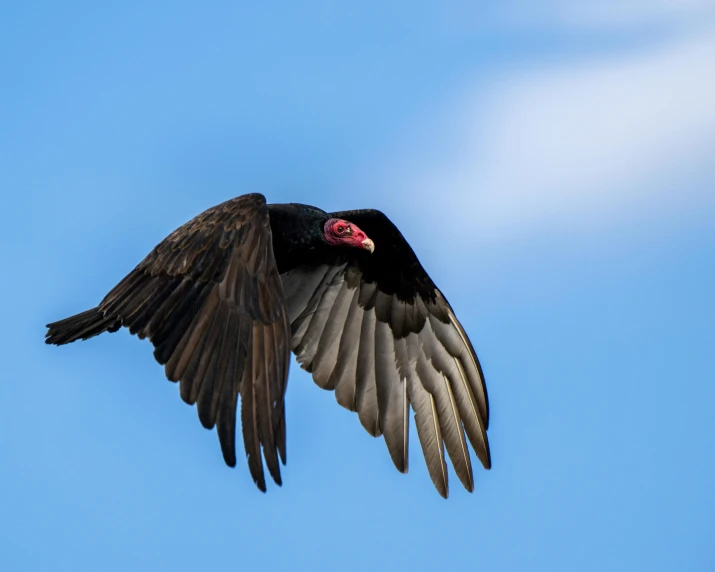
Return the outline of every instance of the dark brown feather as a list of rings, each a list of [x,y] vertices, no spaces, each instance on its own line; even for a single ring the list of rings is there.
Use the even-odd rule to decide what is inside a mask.
[[[262,492],[266,492],[266,486],[260,447],[260,438],[258,426],[257,412],[255,404],[256,398],[256,387],[255,383],[256,367],[254,363],[256,356],[255,348],[252,348],[247,357],[246,369],[241,384],[241,413],[243,438],[249,469],[254,482]],[[251,336],[254,341],[256,336]]]
[[[251,474],[261,489],[265,490],[261,457],[261,442],[271,474],[279,485],[278,452],[285,459],[285,428],[283,405],[288,368],[288,322],[283,291],[273,252],[269,211],[263,196],[255,194],[239,197],[207,210],[173,232],[163,241],[103,299],[98,308],[62,327],[76,338],[115,329],[122,325],[141,338],[147,337],[155,347],[154,356],[164,366],[168,379],[180,382],[181,399],[190,404],[196,403],[200,421],[206,429],[216,426],[224,458],[230,466],[236,465],[235,426],[238,393],[246,401],[242,410],[242,423],[248,432],[244,435]],[[272,434],[277,428],[278,439]]]

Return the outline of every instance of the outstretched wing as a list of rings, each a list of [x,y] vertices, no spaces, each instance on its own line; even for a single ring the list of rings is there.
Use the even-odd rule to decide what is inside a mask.
[[[373,436],[383,435],[395,466],[403,473],[408,470],[408,416],[410,405],[414,410],[417,430],[431,478],[442,496],[448,497],[448,480],[444,454],[445,446],[459,478],[467,490],[473,491],[473,474],[465,433],[485,469],[491,466],[487,434],[489,411],[487,394],[481,367],[470,341],[447,301],[424,270],[408,243],[390,220],[380,211],[364,210],[330,214],[355,223],[375,242],[375,250],[372,254],[354,249],[337,251],[332,259],[321,258],[314,266],[304,264],[283,273],[282,277],[292,334],[292,348],[303,368],[312,373],[313,379],[320,387],[335,391],[337,401],[343,406],[357,412],[362,425]]]
[[[155,347],[154,356],[164,366],[168,379],[180,382],[180,395],[187,404],[196,404],[200,421],[206,429],[216,426],[225,462],[230,466],[236,465],[235,436],[237,397],[241,394],[241,418],[245,448],[252,477],[261,490],[266,491],[261,448],[269,471],[276,483],[281,484],[278,454],[285,465],[286,451],[284,400],[290,358],[289,329],[282,286],[274,259],[268,209],[263,195],[251,194],[232,199],[202,213],[175,231],[163,241],[103,299],[98,307],[100,327],[119,323],[141,338],[148,338]],[[50,324],[49,342],[65,343]],[[97,328],[85,328],[84,332],[93,335]]]

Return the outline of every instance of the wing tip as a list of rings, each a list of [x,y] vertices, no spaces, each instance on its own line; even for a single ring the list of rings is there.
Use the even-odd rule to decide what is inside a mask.
[[[449,488],[446,482],[437,484],[439,483],[433,482],[435,483],[433,483],[437,491],[442,498],[446,500],[449,498]]]
[[[227,466],[231,468],[236,468],[237,461],[235,453],[235,449],[233,450],[222,450],[223,456],[224,461]]]
[[[484,448],[476,449],[475,447],[475,451],[482,465],[485,470],[490,470],[492,466],[492,462],[490,448],[489,443],[487,439],[486,433],[484,433]]]
[[[268,469],[271,476],[276,485],[282,486],[282,479],[280,471],[280,466],[278,462],[277,463],[277,456],[275,459],[275,464],[272,463],[268,465]]]

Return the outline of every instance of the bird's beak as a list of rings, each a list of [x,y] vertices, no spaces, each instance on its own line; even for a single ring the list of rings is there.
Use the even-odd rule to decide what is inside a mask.
[[[363,248],[373,254],[375,247],[374,243],[371,239],[367,238],[361,242]]]

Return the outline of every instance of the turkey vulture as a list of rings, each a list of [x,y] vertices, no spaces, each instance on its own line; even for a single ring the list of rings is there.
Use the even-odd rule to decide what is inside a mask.
[[[487,434],[489,407],[483,374],[472,344],[447,301],[420,264],[414,252],[394,224],[379,210],[360,210],[330,213],[302,204],[267,204],[263,194],[246,194],[210,208],[170,234],[94,308],[48,325],[46,343],[60,345],[127,327],[131,333],[152,341],[155,359],[164,366],[167,379],[180,383],[180,395],[187,404],[196,404],[201,424],[208,429],[216,426],[224,460],[232,468],[236,463],[235,439],[237,400],[241,396],[241,425],[249,470],[259,490],[266,492],[263,460],[276,484],[282,484],[278,459],[286,464],[286,429],[284,404],[291,350],[321,388],[333,390],[339,404],[357,413],[362,426],[373,436],[383,436],[393,462],[401,473],[408,470],[408,417],[410,406],[414,409],[416,428],[431,479],[441,496],[448,497],[448,478],[444,452],[445,446],[460,481],[470,493],[473,489],[473,475],[465,433],[484,468],[491,466]]]

